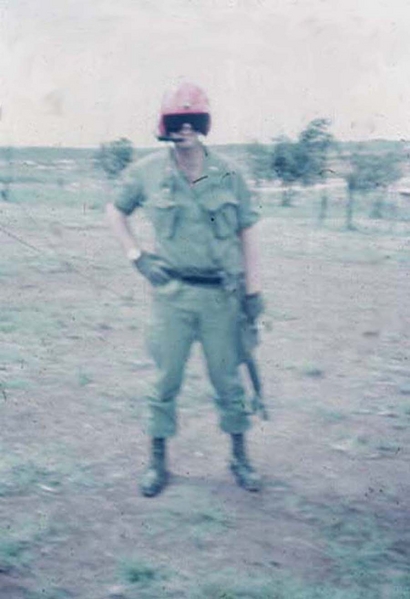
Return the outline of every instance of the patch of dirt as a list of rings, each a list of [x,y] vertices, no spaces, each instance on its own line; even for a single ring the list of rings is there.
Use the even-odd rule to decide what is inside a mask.
[[[43,230],[58,217],[42,212],[41,226],[36,228],[11,205],[3,209],[18,236],[46,253],[37,253],[9,238],[2,238],[2,264],[11,269],[1,276],[7,358],[1,368],[2,451],[17,464],[37,464],[36,477],[25,482],[16,468],[3,471],[8,490],[0,498],[0,518],[5,532],[46,522],[43,531],[28,540],[29,561],[0,576],[0,596],[10,599],[26,598],[29,591],[63,597],[107,599],[110,588],[122,583],[118,571],[120,560],[136,556],[171,574],[162,583],[163,596],[187,597],[213,573],[230,568],[241,574],[273,576],[283,572],[310,583],[326,580],[338,585],[337,561],[330,544],[337,522],[349,522],[365,530],[366,523],[389,535],[391,568],[408,573],[410,480],[408,476],[410,403],[401,391],[409,382],[410,315],[406,298],[410,297],[410,280],[407,263],[401,260],[403,238],[375,236],[371,239],[338,231],[311,230],[290,219],[264,219],[260,230],[267,311],[263,319],[259,355],[270,421],[257,420],[249,437],[250,452],[265,481],[265,491],[255,496],[235,487],[227,467],[229,442],[219,430],[200,353],[195,347],[180,400],[180,434],[171,443],[172,484],[161,497],[151,500],[139,497],[137,483],[147,461],[143,396],[153,376],[152,365],[146,356],[144,337],[150,309],[149,288],[127,265],[106,229],[96,226],[101,215],[78,216],[80,225],[73,228],[74,209],[66,216],[62,208],[58,222],[59,247],[51,246]],[[57,270],[45,260],[45,254],[61,265]]]

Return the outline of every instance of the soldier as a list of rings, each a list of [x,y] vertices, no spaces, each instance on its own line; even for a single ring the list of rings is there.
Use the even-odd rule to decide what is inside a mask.
[[[110,225],[132,264],[153,286],[153,319],[151,348],[157,371],[155,385],[149,399],[150,464],[143,477],[140,488],[143,495],[149,497],[159,494],[169,482],[166,455],[166,440],[176,434],[177,422],[175,401],[181,386],[184,369],[192,343],[198,340],[202,346],[210,379],[217,393],[216,404],[219,412],[221,429],[231,436],[232,448],[231,469],[238,484],[249,491],[258,491],[261,486],[260,477],[250,463],[246,452],[245,433],[250,425],[243,386],[239,374],[238,322],[242,309],[251,323],[255,323],[263,309],[257,262],[256,238],[254,225],[258,219],[251,205],[250,193],[241,174],[224,159],[205,147],[200,139],[210,131],[211,117],[208,98],[202,89],[191,83],[184,83],[163,97],[157,138],[173,142],[170,148],[149,155],[132,166],[114,203],[108,205],[107,214]],[[133,211],[143,205],[154,227],[156,248],[151,254],[139,247],[128,220]],[[239,293],[242,286],[246,293]]]

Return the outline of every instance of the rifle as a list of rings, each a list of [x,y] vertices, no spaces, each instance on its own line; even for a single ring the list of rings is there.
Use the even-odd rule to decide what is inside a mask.
[[[251,403],[252,413],[260,415],[263,420],[268,420],[269,416],[263,400],[262,384],[258,366],[254,355],[254,351],[259,342],[258,329],[256,324],[249,321],[245,314],[242,311],[239,318],[239,340],[240,362],[246,365],[253,389],[254,393]]]

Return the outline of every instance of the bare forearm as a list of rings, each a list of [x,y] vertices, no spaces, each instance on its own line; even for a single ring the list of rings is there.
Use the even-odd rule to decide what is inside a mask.
[[[259,259],[259,251],[257,239],[257,225],[241,230],[240,238],[241,240],[246,284],[246,290],[247,294],[253,294],[261,292],[260,262]]]
[[[106,212],[107,219],[111,229],[123,248],[125,254],[127,254],[131,249],[138,248],[138,244],[134,234],[131,229],[126,215],[125,215],[114,206],[115,205],[111,203],[107,205]]]

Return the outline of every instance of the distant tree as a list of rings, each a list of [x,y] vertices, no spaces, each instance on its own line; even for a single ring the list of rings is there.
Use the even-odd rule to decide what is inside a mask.
[[[322,181],[327,178],[328,170],[328,153],[330,149],[335,143],[335,138],[329,131],[330,121],[323,118],[312,120],[300,134],[298,140],[300,147],[301,173],[301,182],[307,185]]]
[[[328,177],[329,171],[328,163],[330,150],[334,147],[336,142],[334,136],[329,132],[330,121],[324,118],[319,118],[311,121],[304,130],[300,133],[298,141],[299,146],[300,178],[303,185],[313,185],[317,183],[325,183]],[[321,222],[325,220],[327,214],[328,204],[328,196],[326,188],[323,188],[321,198],[319,217]]]
[[[95,156],[97,163],[105,172],[110,179],[116,179],[124,169],[129,165],[133,158],[134,151],[133,146],[131,141],[123,137],[117,140],[101,144]]]
[[[1,198],[5,201],[9,201],[11,198],[11,185],[13,181],[13,149],[11,146],[7,146],[4,151],[4,154],[6,166],[6,173],[2,180]]]
[[[272,151],[271,147],[256,141],[246,146],[246,152],[251,174],[257,187],[260,187],[262,181],[271,179],[273,175],[272,166]]]
[[[3,179],[2,182],[2,188],[0,193],[1,195],[2,200],[7,201],[11,200],[10,199],[10,181],[8,180]]]
[[[282,137],[277,140],[272,153],[272,168],[277,177],[281,182],[283,187],[282,198],[282,206],[291,206],[294,193],[292,187],[300,178],[300,168],[301,160],[299,144],[286,137]]]
[[[371,213],[371,217],[376,218],[383,218],[383,213],[384,201],[388,187],[402,176],[401,164],[402,158],[397,152],[386,152],[378,154],[372,153],[354,153],[350,158],[351,169],[347,177],[347,182],[349,193],[353,197],[349,200],[354,205],[354,197],[356,192],[360,192],[366,194],[373,192],[374,200]]]
[[[355,185],[356,185],[354,173],[350,173],[346,178],[347,188],[347,197],[345,217],[345,223],[346,229],[353,231],[355,228],[353,220],[354,215],[355,199]]]

